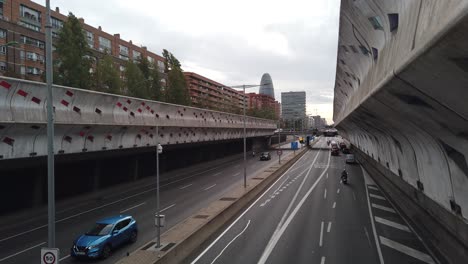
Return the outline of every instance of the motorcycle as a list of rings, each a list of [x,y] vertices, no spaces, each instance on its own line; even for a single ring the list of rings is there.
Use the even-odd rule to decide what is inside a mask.
[[[342,174],[341,176],[341,180],[343,184],[347,184],[348,176],[347,172],[346,174]]]

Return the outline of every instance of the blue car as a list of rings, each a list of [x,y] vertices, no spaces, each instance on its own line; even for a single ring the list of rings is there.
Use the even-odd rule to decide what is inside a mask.
[[[132,216],[125,216],[121,215],[103,219],[99,221],[86,233],[78,237],[73,243],[71,250],[71,256],[78,258],[107,258],[114,249],[127,242],[134,243],[137,239],[138,231],[136,221]]]

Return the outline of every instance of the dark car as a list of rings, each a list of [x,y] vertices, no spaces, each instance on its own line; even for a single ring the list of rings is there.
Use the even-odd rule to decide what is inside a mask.
[[[332,148],[331,151],[331,155],[334,156],[339,156],[339,149],[337,148]]]
[[[347,147],[345,143],[344,142],[340,142],[339,145],[340,149],[342,149],[342,150],[346,148]]]
[[[270,160],[271,158],[271,156],[269,152],[262,152],[260,156],[260,159],[261,161],[266,160]]]
[[[351,153],[349,148],[345,148],[342,150],[343,154],[350,154]]]
[[[89,231],[74,240],[71,250],[71,256],[78,258],[106,258],[112,253],[110,252],[125,243],[130,242],[132,243],[136,241],[138,232],[136,221],[132,216],[127,216],[121,215],[103,219],[97,222]]]

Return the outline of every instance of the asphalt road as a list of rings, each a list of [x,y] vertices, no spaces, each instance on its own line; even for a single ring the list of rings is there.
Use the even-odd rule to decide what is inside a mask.
[[[312,150],[307,153],[254,202],[248,207],[222,231],[184,262],[189,263],[303,263],[381,263],[416,264],[414,263],[437,263],[430,255],[423,244],[389,201],[359,165],[346,165],[344,155],[336,157],[330,155],[329,150]],[[345,166],[349,173],[349,185],[343,185],[340,181],[340,174]],[[324,146],[322,141],[318,147]]]
[[[137,221],[139,229],[138,241],[134,244],[124,246],[114,251],[112,256],[106,260],[100,260],[99,263],[113,263],[155,237],[154,216],[156,209],[155,184],[147,179],[140,184],[129,184],[129,188],[122,188],[117,192],[99,201],[87,201],[62,207],[57,206],[56,223],[56,244],[60,251],[60,263],[76,263],[80,262],[69,256],[72,241],[80,234],[85,232],[99,219],[113,215],[124,214],[132,215]],[[234,186],[243,183],[243,161],[238,159],[220,165],[205,167],[187,168],[179,172],[185,176],[175,182],[163,184],[160,192],[162,214],[166,214],[166,226],[162,228],[163,232],[213,201],[222,197],[224,193]],[[4,264],[17,263],[25,264],[30,263],[40,263],[40,248],[46,246],[47,238],[47,214],[43,213],[36,215],[26,213],[23,218],[14,223],[2,223],[0,227],[0,263]],[[258,161],[259,156],[248,158],[247,165],[248,176],[252,176],[256,172],[261,171],[273,164],[278,162],[276,153],[271,152],[271,161]]]

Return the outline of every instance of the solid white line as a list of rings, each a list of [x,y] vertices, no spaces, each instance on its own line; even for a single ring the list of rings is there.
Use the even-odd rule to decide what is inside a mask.
[[[237,173],[233,175],[234,177],[240,175],[240,172]]]
[[[319,246],[322,247],[323,243],[323,235],[324,223],[322,220],[321,224],[320,237],[319,242]]]
[[[324,199],[326,199],[327,193],[327,189],[325,189],[324,192]]]
[[[431,256],[402,244],[386,238],[382,236],[380,236],[380,240],[382,244],[401,252],[410,256],[417,259],[430,264],[435,264],[435,263]]]
[[[70,254],[66,255],[68,256],[63,257],[60,259],[58,260],[61,261],[62,261],[70,257]]]
[[[368,188],[375,190],[379,190],[376,186],[370,185],[368,185]]]
[[[328,170],[324,170],[320,175],[313,185],[310,187],[309,191],[305,194],[301,200],[290,215],[279,231],[274,233],[263,253],[261,258],[258,262],[258,264],[264,264],[267,260],[277,243],[299,210],[302,206],[323,177],[327,171]],[[332,155],[328,155],[328,161],[326,169],[327,167],[328,169],[330,162],[330,156]]]
[[[396,211],[394,209],[384,206],[372,203],[372,207],[383,210],[389,212],[396,213]]]
[[[364,225],[364,229],[366,236],[367,237],[370,248],[372,248],[372,247],[369,235],[367,230],[365,226]]]
[[[202,190],[204,191],[208,190],[214,187],[215,186],[217,185],[215,184],[214,184]]]
[[[330,232],[332,223],[330,222],[329,221],[327,229],[327,233],[329,233]]]
[[[411,232],[409,228],[405,225],[400,224],[386,219],[375,216],[375,221],[385,225],[393,227],[404,231]]]
[[[182,190],[189,187],[193,185],[193,183],[186,185],[179,188],[181,190]]]
[[[338,187],[337,194],[341,193],[340,192],[340,189]]]
[[[332,208],[335,208],[336,206],[336,202],[334,202]]]
[[[159,211],[162,212],[163,212],[175,206],[177,204],[173,204],[169,206]]]
[[[371,194],[369,194],[370,197],[382,200],[387,200],[385,198],[379,195]]]
[[[223,231],[209,246],[194,260],[190,263],[192,264],[196,263],[199,259],[203,257],[206,252],[213,247],[213,245],[217,243],[237,222],[260,200],[276,185],[291,169],[293,167],[305,157],[305,155],[304,155],[298,160],[284,173],[265,191],[260,196],[257,200],[250,205],[237,219],[232,222],[230,226]]]
[[[141,203],[132,207],[128,208],[124,210],[120,211],[120,213],[123,213],[130,210],[140,206],[146,204],[146,202],[142,202],[144,203]]]
[[[374,219],[371,208],[369,196],[368,188],[366,188],[365,187],[367,196],[366,194],[368,204],[368,208],[371,221],[370,220],[373,231],[374,237],[376,245],[376,247],[380,262],[380,264],[384,264],[384,262],[381,250],[380,245],[377,238],[377,234],[375,226]],[[363,169],[363,174],[365,173]]]
[[[211,264],[215,263],[215,262],[223,253],[229,246],[232,243],[241,235],[245,232],[249,225],[251,221],[252,220],[248,220],[247,224],[244,229],[229,242],[216,257],[211,263]]]
[[[13,235],[12,236],[1,239],[0,242],[1,242],[17,237],[22,235],[25,234],[29,233],[42,228],[47,227],[47,225],[43,225],[29,230],[27,231],[26,231]]]
[[[18,255],[32,249],[42,245],[46,243],[47,242],[43,242],[41,243],[36,245],[23,250],[16,253],[8,256],[1,259],[0,258],[0,262],[8,259]]]
[[[325,256],[322,256],[321,259],[321,264],[325,264],[325,260],[326,260]]]

